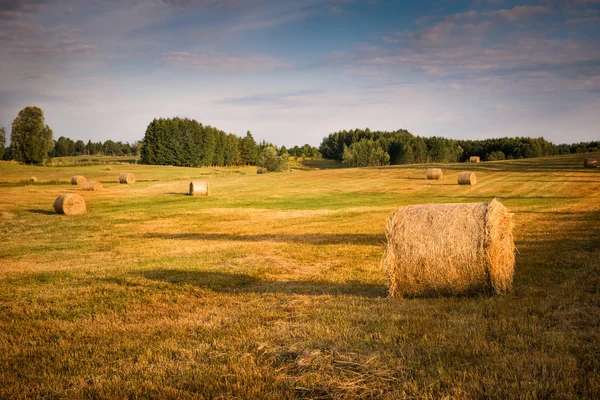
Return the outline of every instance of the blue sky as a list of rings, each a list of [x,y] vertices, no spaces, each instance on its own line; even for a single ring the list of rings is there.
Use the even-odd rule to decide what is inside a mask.
[[[77,139],[137,141],[143,137],[146,126],[155,117],[188,117],[242,136],[249,129],[256,138],[287,146],[306,143],[317,145],[330,132],[360,127],[375,130],[407,129],[416,135],[474,139],[503,136],[543,136],[557,143],[600,140],[600,0],[542,0],[538,1],[472,0],[412,1],[362,0],[124,0],[82,1],[60,0],[0,0],[0,125],[9,128],[18,111],[29,104],[41,106],[55,135]]]

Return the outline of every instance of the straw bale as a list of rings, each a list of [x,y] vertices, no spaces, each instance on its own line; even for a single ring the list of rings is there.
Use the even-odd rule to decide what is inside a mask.
[[[458,184],[461,185],[475,185],[477,182],[477,180],[475,172],[467,171],[463,171],[458,174]]]
[[[472,156],[469,158],[469,162],[472,163],[480,163],[480,161],[481,161],[479,156]]]
[[[202,195],[208,196],[209,194],[209,186],[207,181],[194,181],[189,183],[189,195],[191,196]]]
[[[597,160],[593,159],[585,159],[584,162],[584,167],[587,168],[597,168],[598,163]]]
[[[72,177],[71,182],[72,185],[78,185],[83,183],[87,181],[87,180],[84,176],[78,175]]]
[[[265,168],[262,167],[257,169],[257,174],[264,174],[268,173],[268,170]]]
[[[86,206],[85,201],[80,195],[74,194],[65,194],[58,197],[54,202],[53,206],[56,212],[60,214],[71,215],[75,215],[82,214],[86,212]]]
[[[135,183],[135,178],[134,174],[130,173],[121,173],[119,176],[119,182],[122,184],[130,184]]]
[[[426,173],[427,177],[427,179],[432,180],[438,180],[442,179],[443,175],[443,173],[442,169],[436,168],[429,168]]]
[[[82,190],[87,191],[100,191],[103,189],[103,185],[98,181],[87,181],[82,184]]]
[[[389,294],[393,297],[416,297],[446,295],[459,295],[480,293],[495,294],[504,294],[512,289],[515,261],[515,249],[513,237],[513,222],[512,215],[497,199],[487,203],[440,204],[408,206],[399,208],[392,213],[387,222],[387,244],[382,264],[389,282]]]

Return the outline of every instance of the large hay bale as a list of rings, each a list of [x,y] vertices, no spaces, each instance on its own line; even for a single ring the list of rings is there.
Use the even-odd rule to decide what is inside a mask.
[[[103,189],[103,185],[98,181],[87,181],[82,184],[82,185],[81,189],[85,191],[99,191]]]
[[[442,179],[443,175],[443,173],[442,169],[436,168],[429,168],[426,173],[427,177],[427,179],[432,180],[438,180]]]
[[[401,207],[392,213],[387,222],[387,246],[382,263],[389,282],[389,292],[391,297],[410,297],[483,293],[494,294],[502,294],[511,290],[515,263],[515,248],[513,238],[513,225],[512,214],[497,200],[487,203],[443,204],[422,205]]]
[[[597,164],[598,164],[597,160],[593,159],[585,159],[584,162],[584,168],[597,168]]]
[[[475,185],[477,182],[477,180],[475,172],[469,171],[463,171],[458,174],[458,184],[461,185]]]
[[[264,174],[268,173],[268,170],[265,168],[262,167],[257,169],[257,174]]]
[[[88,180],[83,176],[79,175],[77,175],[72,177],[71,182],[72,185],[77,185],[82,184]]]
[[[479,156],[472,156],[469,158],[469,162],[472,163],[480,163],[480,161],[481,161]]]
[[[86,206],[85,201],[80,195],[74,194],[65,194],[60,196],[55,200],[53,205],[56,212],[60,214],[71,215],[75,215],[82,214],[86,212]]]
[[[135,177],[133,174],[129,173],[121,173],[119,176],[119,182],[122,184],[130,184],[135,183]]]
[[[189,195],[193,196],[198,195],[203,195],[208,196],[209,194],[209,187],[208,182],[204,181],[194,181],[189,183]]]
[[[35,176],[31,176],[33,177],[30,177],[29,181],[33,183],[37,182],[37,178]]]
[[[105,166],[105,170],[110,171],[112,171],[112,167],[111,166],[107,166],[106,168]]]

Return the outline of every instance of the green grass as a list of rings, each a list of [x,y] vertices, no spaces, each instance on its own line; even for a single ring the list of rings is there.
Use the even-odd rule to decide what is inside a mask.
[[[103,165],[39,167],[0,162],[0,398],[488,398],[598,398],[600,393],[600,170],[582,169],[582,160],[590,154],[485,163],[442,165],[446,174],[442,181],[426,181],[422,165],[340,170],[327,161],[303,165],[290,172],[257,175],[255,168],[188,168],[117,164],[108,172]],[[515,215],[518,252],[514,292],[504,297],[471,297],[395,300],[386,298],[386,281],[379,264],[383,252],[385,220],[394,207],[411,204],[486,201],[498,197]],[[88,213],[73,218],[55,214],[51,208],[55,197],[66,192],[80,193],[86,200]],[[103,192],[82,192],[67,182],[77,173],[104,183]],[[207,179],[212,187],[210,197],[184,196],[191,179]],[[457,171],[471,168],[478,173],[478,185],[471,187],[455,185]],[[133,171],[138,181],[133,185],[118,185],[118,174]],[[26,182],[35,175],[38,183]]]

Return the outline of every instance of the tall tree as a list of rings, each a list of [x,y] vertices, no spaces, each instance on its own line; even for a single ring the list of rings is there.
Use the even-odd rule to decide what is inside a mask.
[[[3,159],[5,151],[6,139],[6,131],[4,127],[0,127],[0,159]]]
[[[25,163],[41,163],[46,158],[53,147],[53,133],[49,126],[44,124],[44,113],[39,107],[29,106],[21,110],[13,122],[11,136],[11,150],[14,159]]]
[[[240,146],[240,150],[241,162],[244,164],[255,164],[257,160],[258,153],[258,148],[256,143],[250,131],[248,131],[245,137],[241,141]]]

